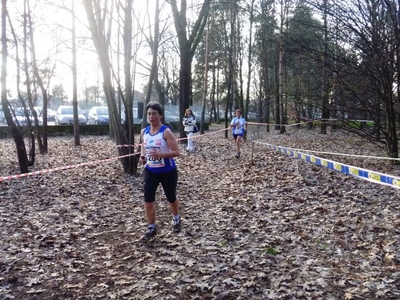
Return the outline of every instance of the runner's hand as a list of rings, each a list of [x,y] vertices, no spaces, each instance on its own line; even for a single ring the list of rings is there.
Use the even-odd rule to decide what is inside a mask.
[[[151,150],[149,154],[150,157],[157,159],[157,158],[161,158],[161,152],[157,150]]]

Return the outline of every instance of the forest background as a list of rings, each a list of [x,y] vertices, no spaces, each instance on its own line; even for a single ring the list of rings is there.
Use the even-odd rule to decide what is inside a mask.
[[[160,102],[178,104],[180,118],[185,108],[195,104],[202,105],[201,119],[203,123],[206,111],[210,111],[215,122],[219,122],[220,110],[223,110],[226,125],[234,108],[243,108],[245,117],[255,111],[259,122],[272,124],[273,129],[285,134],[286,123],[319,120],[318,124],[309,121],[309,126],[320,125],[320,133],[326,134],[328,124],[350,130],[383,147],[390,158],[398,158],[398,129],[400,120],[399,79],[400,62],[399,57],[399,2],[389,0],[359,1],[307,1],[271,0],[191,1],[161,0],[142,2],[132,1],[91,1],[2,1],[2,106],[10,132],[15,141],[21,172],[27,172],[34,162],[36,140],[40,154],[47,152],[47,120],[40,129],[35,121],[30,125],[30,149],[26,149],[23,137],[26,132],[17,126],[12,118],[13,103],[28,109],[34,107],[40,98],[44,108],[48,108],[56,97],[63,99],[72,94],[72,103],[77,110],[80,93],[88,105],[94,105],[102,93],[109,109],[111,136],[117,144],[134,145],[135,133],[133,112],[135,88],[142,88],[145,104],[152,99]],[[137,158],[132,147],[120,148],[119,153],[128,156],[121,160],[125,173],[136,174]],[[75,144],[80,145],[78,121],[76,115],[74,127]],[[125,125],[120,122],[121,112],[125,112]],[[96,84],[89,86],[84,84],[94,79]],[[184,137],[183,128],[179,125],[180,136]]]

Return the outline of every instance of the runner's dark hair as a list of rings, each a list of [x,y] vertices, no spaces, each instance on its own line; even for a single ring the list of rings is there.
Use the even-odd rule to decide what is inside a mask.
[[[164,114],[164,110],[162,105],[160,103],[156,102],[149,102],[146,106],[146,112],[147,112],[149,108],[153,108],[152,109],[157,111],[160,115],[163,115]]]

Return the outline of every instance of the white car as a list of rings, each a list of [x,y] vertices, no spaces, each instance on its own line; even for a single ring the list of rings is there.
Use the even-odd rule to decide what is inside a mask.
[[[74,121],[73,110],[73,106],[60,106],[57,110],[55,118],[55,124],[58,125],[73,125]],[[81,109],[78,108],[78,114],[79,124],[87,124],[87,120]]]

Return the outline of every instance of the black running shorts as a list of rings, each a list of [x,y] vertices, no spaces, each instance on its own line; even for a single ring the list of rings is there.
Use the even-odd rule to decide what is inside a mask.
[[[144,170],[144,202],[155,202],[155,194],[158,186],[161,182],[166,197],[167,197],[168,202],[173,203],[176,199],[176,190],[177,186],[178,176],[177,168],[175,168],[170,171],[163,173],[154,173],[146,168]]]

